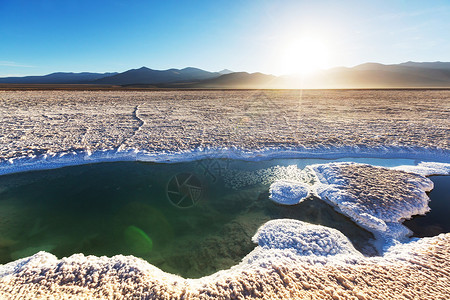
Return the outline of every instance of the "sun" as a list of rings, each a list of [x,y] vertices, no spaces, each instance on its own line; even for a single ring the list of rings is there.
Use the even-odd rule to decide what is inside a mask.
[[[317,38],[305,37],[291,39],[287,42],[286,42],[280,54],[281,62],[281,68],[280,73],[288,75],[289,74],[294,74],[307,75],[327,67],[328,49],[323,41]]]

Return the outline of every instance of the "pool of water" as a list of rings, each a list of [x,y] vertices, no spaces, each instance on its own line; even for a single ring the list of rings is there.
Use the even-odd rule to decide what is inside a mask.
[[[428,194],[431,200],[429,204],[431,211],[424,216],[415,216],[410,220],[406,220],[403,224],[413,231],[413,236],[418,237],[428,237],[435,236],[441,233],[446,233],[450,232],[450,176],[430,176],[429,178],[434,182],[434,189]]]
[[[323,163],[330,160],[314,159],[279,159],[257,162],[246,162],[234,160],[214,159],[187,163],[163,164],[136,162],[103,163],[62,168],[53,170],[37,171],[0,176],[0,263],[5,263],[31,255],[41,250],[47,251],[61,258],[76,253],[111,256],[119,254],[134,255],[144,259],[165,271],[192,278],[204,276],[235,265],[256,246],[250,241],[259,226],[271,219],[291,218],[336,228],[348,236],[357,249],[368,255],[376,254],[371,242],[374,235],[362,229],[322,201],[313,197],[296,206],[283,206],[273,203],[269,198],[269,184],[276,174],[280,173],[280,167],[296,164],[300,168],[313,163]],[[411,164],[415,161],[403,160],[399,161],[377,160],[379,165]]]

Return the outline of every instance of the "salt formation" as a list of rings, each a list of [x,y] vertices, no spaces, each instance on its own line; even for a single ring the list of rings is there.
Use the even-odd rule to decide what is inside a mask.
[[[304,172],[316,174],[317,179],[310,188],[317,196],[333,205],[338,211],[348,216],[359,225],[374,233],[380,242],[379,247],[386,250],[393,242],[404,241],[411,232],[401,224],[404,219],[408,219],[415,215],[422,215],[429,211],[428,203],[429,199],[425,193],[433,188],[433,182],[421,175],[406,172],[399,169],[418,170],[427,174],[432,173],[447,172],[448,164],[435,164],[423,163],[416,167],[389,168],[379,167],[363,164],[345,162],[313,165],[305,168]],[[290,186],[283,181],[276,181],[271,187],[273,200],[281,204],[291,204],[302,200],[295,189],[300,183],[293,182]]]
[[[327,256],[340,254],[357,256],[361,255],[353,246],[349,239],[340,232],[338,230],[318,225],[314,225],[304,222],[296,220],[283,219],[281,220],[274,220],[266,222],[257,232],[254,236],[252,240],[260,246],[265,249],[293,250],[297,255],[306,256],[314,255],[317,256]]]
[[[292,205],[297,204],[301,202],[309,195],[310,189],[309,185],[301,182],[293,182],[281,180],[278,180],[270,186],[270,198],[274,201],[280,204],[288,205]]]

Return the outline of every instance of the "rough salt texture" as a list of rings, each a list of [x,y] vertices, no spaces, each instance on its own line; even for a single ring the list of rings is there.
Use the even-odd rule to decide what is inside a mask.
[[[167,274],[137,258],[121,256],[111,258],[76,255],[59,260],[51,254],[41,252],[33,256],[0,268],[0,297],[10,299],[90,299],[94,298],[107,299],[300,299],[446,299],[450,293],[450,234],[443,234],[436,237],[423,239],[394,247],[383,257],[368,258],[357,255],[316,256],[316,261],[310,256],[300,256],[294,251],[288,252],[278,249],[264,249],[259,246],[255,251],[262,257],[252,262],[248,260],[236,267],[202,279],[190,280]]]
[[[410,219],[413,215],[424,214],[429,210],[428,204],[429,199],[425,192],[433,189],[433,182],[425,177],[420,175],[387,168],[355,163],[330,163],[310,166],[314,170],[320,182],[315,187],[317,193],[322,199],[332,203],[343,213],[351,218],[360,225],[385,238],[402,239],[410,232],[400,224],[403,219]]]
[[[270,199],[277,203],[285,205],[292,205],[297,204],[303,201],[309,195],[310,191],[310,185],[300,182],[293,182],[289,181],[279,180],[272,184],[269,191],[270,195]]]
[[[450,101],[450,90],[407,91],[393,90],[358,91],[354,90],[323,90],[287,91],[153,91],[147,92],[93,91],[0,91],[0,161],[20,157],[34,157],[39,155],[84,150],[90,151],[138,149],[152,152],[165,151],[187,151],[200,148],[242,148],[254,151],[272,147],[299,147],[307,152],[315,151],[326,152],[337,148],[346,149],[350,152],[363,152],[378,148],[379,152],[404,149],[429,149],[441,155],[449,155]]]
[[[284,220],[274,220],[266,222],[257,232],[253,237],[253,241],[263,248],[268,249],[294,250],[298,255],[307,256],[312,255],[321,256],[338,255],[336,254],[355,255],[361,255],[353,246],[349,239],[337,230],[296,220],[282,219]]]

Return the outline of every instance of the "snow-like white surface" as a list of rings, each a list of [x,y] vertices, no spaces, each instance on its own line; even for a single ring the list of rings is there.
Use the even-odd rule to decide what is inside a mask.
[[[281,180],[274,182],[270,187],[270,199],[277,203],[287,205],[292,205],[297,204],[301,202],[309,195],[310,191],[310,187],[308,184],[300,182],[293,182]]]
[[[418,174],[423,176],[438,175],[450,175],[450,163],[428,162],[422,162],[415,166],[408,165],[404,165],[391,168],[397,170],[401,170],[407,172]]]
[[[311,255],[320,256],[327,256],[340,254],[353,255],[361,255],[353,246],[349,239],[340,232],[338,230],[318,225],[315,225],[296,220],[283,219],[281,220],[272,220],[267,222],[262,226],[258,230],[252,239],[256,243],[265,249],[279,249],[281,250],[290,249],[295,251],[297,255],[307,256]]]

